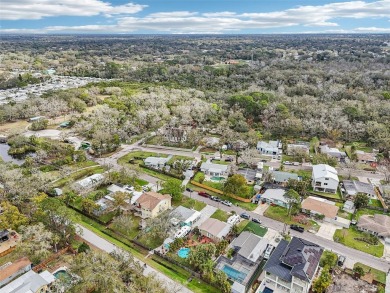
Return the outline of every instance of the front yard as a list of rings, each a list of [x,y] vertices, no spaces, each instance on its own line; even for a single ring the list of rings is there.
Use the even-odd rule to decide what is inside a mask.
[[[183,206],[187,208],[194,209],[197,211],[201,211],[205,206],[206,208],[206,203],[202,202],[192,198],[185,196],[184,195],[180,201],[175,201],[175,200],[171,203],[175,206]]]
[[[356,238],[366,238],[366,233],[361,232],[356,229],[356,227],[351,227],[348,229],[337,229],[333,237],[334,241],[340,243],[344,245],[364,252],[373,255],[377,257],[382,257],[384,249],[384,245],[380,242],[376,245],[372,245],[365,242],[357,240]]]
[[[248,231],[261,237],[263,237],[267,232],[268,230],[269,229],[251,221],[250,222],[249,221],[245,227],[244,227],[243,231]]]
[[[133,152],[131,152],[119,158],[118,161],[119,164],[123,165],[130,162],[131,160],[131,164],[136,164],[143,163],[143,160],[147,158],[148,157],[164,157],[164,158],[168,157],[168,155],[151,152],[135,151]]]
[[[224,222],[227,222],[227,219],[232,215],[228,213],[227,212],[220,209],[218,209],[209,217],[212,218],[217,219]]]
[[[373,276],[374,280],[383,284],[386,284],[386,273],[384,272],[371,267],[358,262],[359,263],[355,263],[354,268],[359,267],[363,268],[366,274],[370,272]]]

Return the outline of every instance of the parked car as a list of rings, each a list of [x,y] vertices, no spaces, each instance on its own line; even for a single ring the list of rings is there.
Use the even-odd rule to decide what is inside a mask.
[[[250,219],[250,215],[244,212],[245,213],[240,214],[240,217],[248,220]]]
[[[287,165],[291,165],[294,163],[287,161],[286,161],[282,164]]]
[[[191,192],[193,192],[193,190],[189,188],[186,188],[186,191]]]
[[[294,167],[295,166],[299,166],[301,164],[298,162],[293,162]]]
[[[252,221],[256,223],[261,224],[262,223],[260,219],[254,218],[252,218]]]
[[[290,224],[290,229],[295,230],[302,233],[304,232],[304,227],[299,226],[294,224],[292,224],[291,226]]]
[[[228,162],[232,162],[233,160],[233,158],[232,157],[229,157],[225,158],[225,161]]]
[[[338,260],[337,265],[341,267],[342,267],[346,259],[346,257],[341,255],[338,257]]]
[[[229,206],[233,205],[232,204],[230,201],[226,200],[222,201],[222,204]]]
[[[201,191],[200,192],[199,190],[198,195],[201,196],[209,198],[210,196],[207,192]]]
[[[271,255],[274,249],[274,246],[270,245],[268,245],[264,254],[264,259],[269,259],[269,258]]]

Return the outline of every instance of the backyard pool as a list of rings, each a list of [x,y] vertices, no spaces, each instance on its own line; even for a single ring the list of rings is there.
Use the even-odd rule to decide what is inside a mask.
[[[213,176],[215,177],[211,177],[210,180],[215,181],[219,181],[217,182],[222,181],[226,180],[225,179],[224,177],[219,177]]]
[[[180,258],[187,258],[189,254],[190,250],[189,248],[182,248],[177,252],[179,253],[177,253]]]
[[[222,270],[225,272],[230,279],[240,282],[243,282],[247,275],[248,274],[239,271],[227,265],[225,265]]]
[[[72,277],[71,276],[66,270],[61,268],[54,272],[53,274],[55,277],[55,278],[60,280],[66,284],[70,284],[71,282]]]

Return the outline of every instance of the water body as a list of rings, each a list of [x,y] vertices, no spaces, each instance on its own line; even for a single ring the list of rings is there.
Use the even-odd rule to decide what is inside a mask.
[[[0,155],[1,159],[5,162],[11,162],[18,165],[22,165],[23,164],[25,160],[19,157],[12,156],[8,154],[8,149],[9,151],[10,147],[8,144],[0,143]]]

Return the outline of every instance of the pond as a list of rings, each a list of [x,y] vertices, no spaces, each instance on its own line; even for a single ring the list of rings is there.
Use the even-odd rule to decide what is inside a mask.
[[[8,144],[0,143],[0,155],[1,159],[5,162],[11,162],[18,165],[22,165],[23,164],[25,160],[22,157],[18,156],[19,157],[9,155],[7,151],[11,148],[10,147]]]

